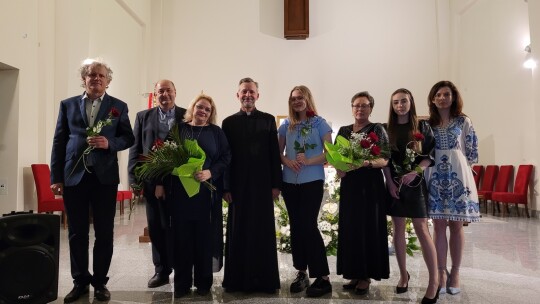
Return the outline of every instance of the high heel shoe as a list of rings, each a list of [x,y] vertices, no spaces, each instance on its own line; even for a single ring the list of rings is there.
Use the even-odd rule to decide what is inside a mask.
[[[451,287],[451,279],[450,274],[448,270],[446,270],[447,278],[446,289],[446,293],[453,295],[455,295],[461,292],[460,288],[458,287]]]
[[[356,279],[351,280],[348,284],[344,284],[343,287],[344,290],[352,290],[356,289],[356,285],[358,284],[358,280]]]
[[[402,287],[396,286],[396,294],[399,294],[404,293],[408,291],[408,283],[410,279],[410,275],[407,270],[407,277],[408,277],[406,286]]]
[[[371,282],[370,279],[366,279],[368,280],[364,280],[362,281],[366,281],[368,284],[366,288],[363,288],[355,287],[355,294],[360,295],[366,295],[369,291],[369,287]]]
[[[438,297],[439,299],[439,294],[441,290],[440,286],[437,290],[436,294],[434,298],[428,298],[424,296],[421,301],[421,304],[432,304],[437,303]]]
[[[443,268],[445,272],[447,277],[446,284],[447,285],[443,286],[439,285],[439,289],[438,289],[440,294],[446,294],[447,292],[447,288],[449,285],[449,281],[450,275],[448,271],[445,267],[439,267],[439,270],[443,270]]]

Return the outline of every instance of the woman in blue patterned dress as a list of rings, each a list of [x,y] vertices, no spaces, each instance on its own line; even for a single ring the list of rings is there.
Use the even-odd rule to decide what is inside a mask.
[[[428,186],[428,212],[434,223],[434,239],[437,252],[439,275],[440,293],[456,294],[460,292],[459,269],[461,263],[464,243],[463,222],[478,222],[480,216],[477,192],[471,168],[471,164],[478,162],[478,141],[471,120],[462,112],[463,102],[460,94],[455,85],[449,81],[440,81],[433,86],[428,96],[428,103],[430,115],[429,122],[433,130],[436,144],[435,151],[435,166],[426,169],[425,175]],[[447,253],[449,247],[452,262],[451,273],[447,269]],[[448,242],[446,232],[447,225],[450,230],[450,237]]]

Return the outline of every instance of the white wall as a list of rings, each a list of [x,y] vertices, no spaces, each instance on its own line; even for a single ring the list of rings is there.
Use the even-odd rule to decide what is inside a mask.
[[[532,97],[533,87],[531,71],[522,68],[524,40],[529,38],[528,2],[503,0],[373,1],[346,0],[334,1],[310,0],[310,37],[304,41],[288,41],[283,38],[283,2],[267,0],[241,0],[230,2],[208,0],[192,1],[163,0],[152,8],[164,19],[160,22],[161,30],[152,33],[163,37],[157,47],[161,74],[174,80],[178,85],[178,104],[185,105],[201,90],[214,97],[218,104],[219,121],[239,109],[234,96],[237,80],[248,75],[261,83],[259,108],[275,115],[287,115],[287,96],[293,85],[304,84],[312,89],[321,115],[331,122],[335,131],[342,125],[351,123],[349,101],[351,96],[358,91],[369,90],[374,96],[377,103],[371,121],[386,121],[389,95],[397,88],[406,86],[415,96],[419,114],[427,114],[427,94],[433,83],[445,78],[456,83],[463,94],[465,105],[464,110],[473,120],[480,142],[480,164],[537,164],[538,158],[536,124],[537,112]],[[537,210],[535,196],[531,205]]]
[[[9,182],[9,198],[0,196],[0,212],[36,209],[35,196],[32,177],[29,167],[31,163],[49,163],[52,140],[60,100],[82,93],[81,83],[78,68],[83,59],[90,57],[101,57],[110,65],[114,72],[112,81],[108,93],[127,102],[131,109],[136,108],[142,98],[140,94],[145,91],[144,82],[147,63],[145,42],[151,2],[141,0],[100,0],[91,2],[80,0],[59,0],[51,1],[29,0],[18,1],[0,0],[0,39],[5,42],[0,49],[0,62],[4,63],[19,69],[19,74],[17,103],[1,100],[2,107],[8,103],[19,111],[6,124],[6,128],[19,139],[17,153],[5,153],[1,150],[0,168],[17,168],[1,172],[0,178],[6,177]],[[122,187],[127,189],[127,151],[119,153]],[[8,137],[2,136],[0,146],[7,144]],[[129,116],[133,119],[136,111],[131,111]]]
[[[455,80],[463,95],[465,113],[471,117],[479,138],[480,164],[514,165],[516,172],[518,164],[529,164],[538,165],[537,135],[538,126],[536,122],[538,116],[533,96],[533,84],[532,71],[522,66],[526,54],[523,50],[530,40],[528,3],[524,1],[490,0],[476,0],[461,5],[456,2],[452,9],[456,31],[456,65],[458,73]],[[536,200],[532,200],[533,209],[538,209]]]
[[[360,90],[369,90],[377,101],[371,121],[382,122],[387,119],[389,93],[400,87],[407,87],[415,96],[419,114],[427,114],[426,96],[432,85],[443,78],[454,81],[463,93],[466,113],[472,118],[480,139],[481,164],[504,164],[537,163],[540,147],[536,121],[540,116],[540,110],[536,102],[540,86],[538,73],[520,67],[524,58],[523,41],[529,34],[529,27],[540,21],[539,0],[436,0],[380,0],[310,0],[310,37],[303,41],[288,41],[283,38],[283,0],[240,0],[230,1],[208,0],[99,0],[90,2],[82,0],[0,0],[0,39],[4,42],[0,51],[0,61],[18,69],[18,115],[4,124],[7,130],[18,137],[17,153],[1,154],[0,168],[17,165],[0,175],[8,175],[10,192],[18,194],[7,202],[0,196],[0,211],[27,209],[35,199],[27,188],[28,168],[31,163],[48,162],[59,100],[82,92],[76,70],[83,58],[101,56],[109,63],[114,71],[114,79],[108,92],[130,104],[130,118],[146,107],[146,99],[139,94],[152,91],[153,83],[160,78],[170,78],[176,83],[178,91],[177,103],[184,106],[202,90],[215,98],[218,106],[218,122],[239,109],[235,95],[238,79],[249,76],[260,82],[261,98],[257,104],[260,109],[276,115],[287,114],[287,97],[292,86],[304,84],[312,89],[320,114],[332,123],[334,130],[351,122],[349,98]],[[533,54],[538,54],[538,33],[531,32]],[[124,151],[120,156],[121,167],[125,168],[127,155]],[[7,144],[4,135],[0,139],[0,148]],[[123,187],[127,187],[123,170]]]
[[[159,67],[163,77],[171,77],[178,85],[178,103],[185,105],[202,90],[214,97],[218,105],[219,121],[240,108],[235,96],[238,80],[249,75],[260,83],[261,98],[258,103],[258,108],[276,115],[287,115],[287,100],[291,87],[300,84],[306,84],[313,92],[320,114],[332,123],[336,132],[339,126],[352,123],[350,99],[357,92],[367,90],[375,96],[376,104],[372,121],[385,121],[387,116],[390,93],[400,87],[408,87],[419,101],[420,112],[427,114],[425,99],[430,85],[438,79],[437,31],[435,1],[365,1],[351,0],[329,1],[310,1],[310,36],[307,40],[291,41],[283,39],[283,1],[259,0],[216,1],[212,0],[186,1],[163,0],[163,30],[152,34],[163,36]]]

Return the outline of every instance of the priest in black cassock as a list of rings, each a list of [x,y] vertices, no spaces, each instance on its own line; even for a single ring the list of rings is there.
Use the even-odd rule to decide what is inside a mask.
[[[229,171],[225,176],[225,186],[223,198],[229,203],[223,288],[228,292],[240,291],[247,292],[260,292],[275,293],[280,286],[277,257],[274,210],[273,200],[279,196],[282,178],[280,157],[277,136],[276,122],[274,116],[257,110],[255,104],[259,97],[257,82],[250,78],[240,79],[237,97],[241,105],[241,110],[225,119],[222,124],[222,128],[229,142],[232,154],[232,159]]]

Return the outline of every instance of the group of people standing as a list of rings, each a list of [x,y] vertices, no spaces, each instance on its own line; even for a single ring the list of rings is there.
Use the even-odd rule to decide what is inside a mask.
[[[155,274],[148,282],[149,289],[169,284],[169,276],[174,271],[174,297],[179,298],[191,292],[192,285],[200,295],[209,294],[213,281],[213,273],[224,267],[223,286],[226,292],[263,292],[271,294],[281,287],[278,269],[273,201],[281,194],[286,204],[290,221],[293,265],[298,273],[289,288],[291,293],[305,292],[307,296],[318,297],[332,292],[324,244],[317,223],[324,187],[325,142],[331,142],[332,128],[318,113],[311,91],[305,86],[296,86],[289,92],[288,117],[277,129],[274,116],[257,110],[256,103],[259,97],[259,84],[250,78],[240,79],[237,94],[240,111],[224,119],[221,128],[216,125],[216,104],[210,96],[200,93],[185,109],[175,105],[176,89],[171,80],[159,80],[154,87],[155,108],[138,112],[132,131],[125,103],[106,94],[105,90],[112,79],[112,71],[104,63],[95,61],[81,67],[84,94],[62,101],[54,139],[51,164],[51,187],[55,193],[63,194],[68,218],[71,271],[75,286],[64,299],[65,303],[73,302],[89,291],[89,283],[94,286],[96,300],[110,300],[110,293],[106,287],[108,270],[112,256],[116,187],[119,181],[116,151],[130,148],[128,170],[130,183],[136,183],[135,172],[140,156],[149,154],[157,140],[167,140],[172,129],[183,139],[196,140],[206,155],[202,170],[194,173],[195,180],[212,184],[216,190],[201,187],[199,193],[189,197],[176,176],[170,175],[158,180],[145,180],[143,186]],[[405,219],[412,217],[429,273],[429,282],[422,303],[435,303],[440,293],[459,293],[459,269],[463,247],[463,222],[479,221],[478,202],[470,165],[477,160],[477,140],[470,120],[461,111],[463,103],[456,88],[451,82],[441,81],[434,86],[429,95],[430,117],[428,121],[417,120],[413,95],[406,89],[396,90],[391,96],[388,124],[369,122],[375,99],[367,92],[357,93],[350,99],[354,124],[340,128],[338,134],[349,139],[353,133],[375,133],[381,143],[391,150],[346,172],[337,170],[341,180],[340,195],[337,273],[350,281],[342,287],[362,295],[369,291],[370,281],[390,278],[386,217],[391,214],[394,226],[394,240],[400,273],[396,293],[407,292],[409,277],[405,261]],[[86,129],[114,109],[120,113],[98,136],[87,136]],[[95,237],[92,274],[88,271],[89,228],[88,211],[93,209]],[[225,245],[222,236],[222,198],[229,204]],[[76,160],[87,147],[92,147],[82,166]],[[427,217],[433,218],[435,234],[432,241],[427,224]],[[451,272],[447,272],[446,255],[449,246],[452,260]],[[448,224],[451,234],[449,245],[445,235]]]

